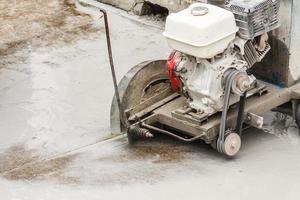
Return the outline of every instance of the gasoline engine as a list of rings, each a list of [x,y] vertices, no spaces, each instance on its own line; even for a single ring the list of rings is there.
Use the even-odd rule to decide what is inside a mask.
[[[196,3],[192,5],[188,8],[178,13],[174,13],[168,16],[164,34],[170,46],[174,49],[167,62],[168,66],[169,76],[172,88],[187,98],[189,107],[199,113],[212,114],[227,108],[226,107],[226,98],[228,103],[230,95],[242,96],[256,84],[256,78],[247,72],[254,64],[261,61],[270,50],[271,48],[268,42],[268,33],[279,26],[279,0],[228,0],[225,5],[225,9],[210,4]]]
[[[236,156],[242,145],[243,130],[249,127],[263,129],[264,119],[263,114],[274,109],[291,114],[300,127],[300,85],[297,81],[300,76],[299,63],[297,57],[299,53],[297,46],[299,39],[296,25],[300,20],[298,1],[283,1],[281,6],[279,0],[227,0],[223,8],[203,3],[196,3],[177,13],[172,13],[167,17],[164,35],[173,51],[167,60],[146,61],[135,66],[125,75],[117,86],[114,72],[114,68],[111,55],[111,65],[116,95],[112,104],[111,115],[111,121],[112,127],[120,128],[121,132],[126,132],[130,144],[139,138],[149,138],[154,137],[158,134],[163,134],[188,143],[201,140],[210,145],[219,152],[230,157]],[[279,18],[287,25],[279,27]],[[110,45],[108,36],[108,48],[110,52]],[[108,35],[108,27],[105,27]],[[256,77],[251,72],[255,73]]]

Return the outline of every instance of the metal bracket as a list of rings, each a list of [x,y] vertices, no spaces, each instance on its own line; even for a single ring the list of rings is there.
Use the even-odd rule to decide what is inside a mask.
[[[246,116],[245,123],[249,124],[250,125],[253,127],[260,129],[262,129],[263,128],[264,118],[260,116],[250,112],[248,112]]]

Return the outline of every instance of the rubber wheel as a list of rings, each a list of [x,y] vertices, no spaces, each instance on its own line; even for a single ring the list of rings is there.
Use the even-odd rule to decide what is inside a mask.
[[[122,79],[118,85],[122,106],[124,110],[131,108],[146,100],[150,98],[158,92],[168,87],[170,88],[168,73],[165,60],[159,60],[157,61],[149,61],[141,63],[137,65],[130,69]],[[113,134],[117,134],[124,133],[128,128],[120,123],[119,112],[117,104],[115,97],[114,96],[111,106],[110,120],[111,130]],[[131,143],[132,137],[128,136],[128,138]],[[127,124],[131,125],[130,124],[127,120]]]

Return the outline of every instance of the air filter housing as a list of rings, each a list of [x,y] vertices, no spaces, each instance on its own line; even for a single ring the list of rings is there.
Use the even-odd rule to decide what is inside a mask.
[[[227,0],[224,7],[234,13],[237,25],[239,28],[239,34],[242,38],[247,39],[253,39],[257,36],[275,29],[279,27],[279,10],[280,4],[279,0]]]
[[[213,5],[202,3],[194,3],[187,8],[177,13],[172,13],[167,17],[166,22],[165,30],[163,34],[166,38],[170,47],[186,54],[205,59],[214,57],[218,54],[222,53],[235,38],[239,29],[236,25],[234,15],[233,13],[225,9]]]

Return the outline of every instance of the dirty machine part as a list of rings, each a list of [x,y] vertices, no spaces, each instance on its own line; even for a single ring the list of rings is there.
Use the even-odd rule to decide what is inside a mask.
[[[271,49],[268,36],[270,31],[278,27],[278,18],[279,0],[259,0],[247,1],[227,0],[226,9],[203,3],[194,3],[186,9],[168,16],[164,34],[169,45],[173,50],[167,61],[152,61],[142,63],[131,69],[124,77],[119,84],[119,88],[122,113],[118,113],[116,100],[113,101],[111,113],[111,127],[127,133],[130,143],[137,137],[150,138],[157,133],[165,134],[185,142],[192,142],[198,140],[202,140],[211,145],[219,152],[233,158],[239,151],[242,143],[242,132],[245,128],[250,126],[262,129],[263,123],[262,114],[272,109],[292,101],[294,116],[299,125],[300,113],[299,103],[300,95],[300,83],[288,88],[280,87],[257,79],[254,75],[250,74],[250,70],[256,63],[261,62]],[[117,116],[124,116],[125,123],[121,123]],[[259,22],[261,18],[263,23]]]
[[[122,79],[118,85],[123,111],[126,118],[126,124],[131,125],[131,119],[135,117],[139,117],[138,112],[146,108],[150,109],[153,103],[160,101],[164,99],[169,95],[173,93],[170,87],[168,76],[165,66],[165,61],[161,60],[162,61],[147,61],[139,64],[130,69],[130,70]],[[116,97],[114,97],[111,108],[111,128],[113,133],[126,132],[128,127],[124,126],[124,124],[120,123],[119,116],[119,110],[117,104]],[[133,113],[137,113],[134,116]]]
[[[225,8],[230,11],[234,13],[237,25],[239,28],[239,35],[246,39],[253,39],[258,36],[275,29],[279,27],[279,12],[280,0],[253,0],[249,1],[233,0],[228,0],[225,4]]]

